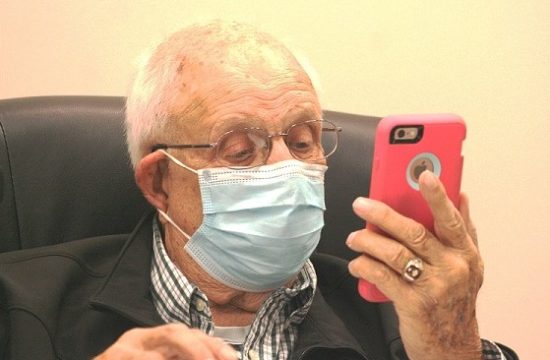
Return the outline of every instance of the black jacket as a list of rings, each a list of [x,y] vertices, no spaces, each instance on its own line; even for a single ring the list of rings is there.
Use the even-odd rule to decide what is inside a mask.
[[[132,234],[91,238],[48,247],[6,253],[0,256],[0,359],[89,359],[103,351],[128,329],[159,325],[163,322],[156,312],[150,294],[150,270],[152,255],[152,215],[142,220]],[[318,276],[318,288],[310,310],[299,329],[299,335],[291,359],[374,359],[391,359],[383,335],[378,306],[364,301],[357,295],[356,282],[348,273],[346,263],[334,257],[319,254],[311,257]]]
[[[0,256],[0,359],[89,359],[103,351],[127,329],[159,325],[163,322],[156,312],[150,296],[150,270],[152,255],[152,216],[147,216],[131,234],[92,238],[46,247],[7,253]],[[345,262],[327,255],[316,255],[311,258],[318,274],[318,288],[311,309],[299,329],[299,336],[292,355],[292,359],[388,359],[376,305],[367,303],[356,296],[355,281],[348,274]]]

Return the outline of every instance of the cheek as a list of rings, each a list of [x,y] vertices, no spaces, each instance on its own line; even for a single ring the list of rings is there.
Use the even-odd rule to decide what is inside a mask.
[[[202,205],[199,185],[196,176],[192,174],[182,179],[181,177],[176,181],[171,181],[168,190],[168,209],[174,219],[186,232],[190,234],[194,232],[202,222]]]

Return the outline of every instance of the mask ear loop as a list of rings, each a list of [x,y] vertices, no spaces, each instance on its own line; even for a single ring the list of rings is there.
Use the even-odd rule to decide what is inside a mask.
[[[162,153],[175,163],[181,167],[194,173],[198,175],[198,171],[186,165],[163,149],[156,150]]]
[[[191,239],[191,236],[190,236],[174,222],[168,214],[163,211],[159,209],[157,209],[158,213],[186,238],[189,240]],[[160,151],[162,153],[179,166],[196,174],[198,174],[197,170],[191,168],[183,163],[163,149],[159,149],[156,151]]]
[[[188,240],[192,239],[191,238],[183,229],[178,226],[174,220],[166,213],[160,209],[157,209],[158,213],[167,221],[174,227]],[[174,162],[178,165],[185,169],[195,173],[195,174],[199,174],[197,170],[191,168],[180,161],[163,149],[159,149],[156,151],[160,151],[162,153],[168,158]]]
[[[157,210],[161,216],[179,231],[183,236],[189,240],[191,239],[191,237],[173,221],[169,215],[168,215],[163,211],[159,209],[157,209]]]

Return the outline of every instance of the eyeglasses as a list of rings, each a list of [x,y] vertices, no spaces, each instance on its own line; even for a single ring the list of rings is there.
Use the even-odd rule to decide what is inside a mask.
[[[231,130],[221,135],[216,143],[202,144],[158,144],[152,147],[152,151],[171,148],[182,149],[214,149],[216,158],[221,165],[232,168],[249,168],[265,164],[272,150],[272,138],[282,136],[292,156],[300,161],[313,162],[325,159],[334,153],[338,146],[338,139],[341,128],[326,120],[309,120],[291,125],[287,130],[279,133],[269,134],[263,128],[246,128]]]

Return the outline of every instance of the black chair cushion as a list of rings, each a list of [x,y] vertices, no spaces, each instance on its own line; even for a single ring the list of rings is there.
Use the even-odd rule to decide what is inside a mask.
[[[0,250],[5,251],[53,244],[98,235],[125,233],[131,231],[148,206],[135,184],[126,150],[123,132],[124,101],[123,97],[43,97],[0,100],[0,125],[2,129],[3,144],[0,148],[0,173],[1,177],[0,204],[1,209]]]

